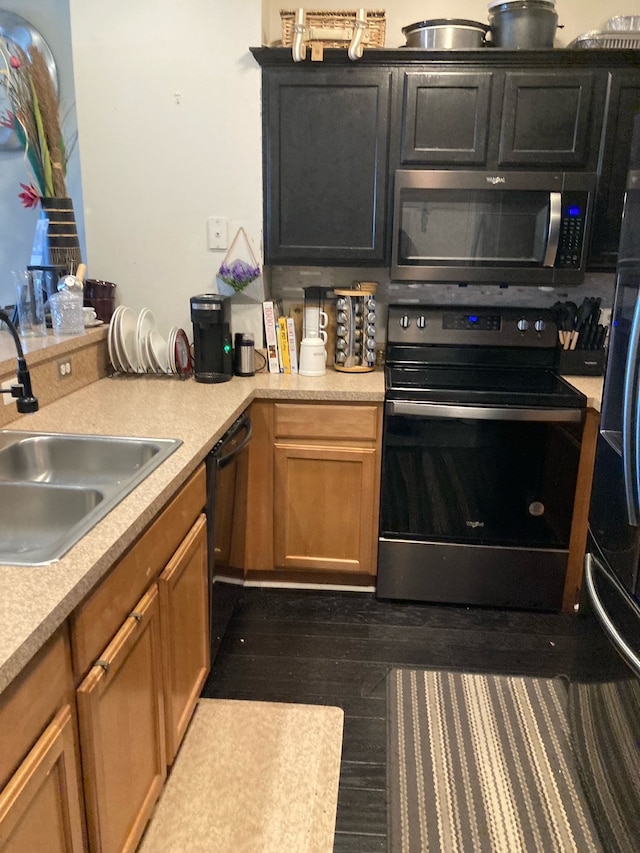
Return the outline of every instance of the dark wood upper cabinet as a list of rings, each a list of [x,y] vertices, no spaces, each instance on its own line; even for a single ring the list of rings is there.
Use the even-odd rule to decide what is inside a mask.
[[[266,69],[263,74],[263,94],[265,253],[267,262],[330,263],[384,264],[390,89],[391,71],[383,69],[326,69],[316,68]]]
[[[596,170],[605,95],[605,71],[520,71],[503,69],[452,71],[449,66],[436,67],[427,72],[408,70],[403,73],[403,104],[400,161],[402,165],[432,166],[436,167],[473,166],[488,168],[515,168],[547,170],[551,168]]]
[[[604,90],[594,110],[594,71],[522,73],[507,71],[505,77],[498,161],[500,166],[556,166],[569,168],[596,166],[598,138],[604,104]]]
[[[518,51],[487,49],[456,51],[401,49],[367,49],[357,62],[349,61],[345,50],[325,50],[323,62],[293,63],[289,49],[251,48],[263,71],[263,172],[265,257],[266,263],[387,266],[390,260],[392,210],[395,170],[410,168],[588,172],[597,174],[595,213],[592,223],[588,270],[615,270],[633,116],[640,108],[640,51],[630,50],[552,50]]]
[[[635,70],[613,71],[610,75],[610,83],[601,158],[600,175],[596,199],[595,216],[596,226],[593,230],[589,253],[589,267],[595,270],[599,269],[606,270],[614,269],[616,265],[621,222],[634,118],[640,110],[640,68]]]
[[[401,160],[403,164],[464,165],[482,165],[486,162],[489,124],[489,113],[493,72],[417,72],[409,71],[404,74],[404,111]]]

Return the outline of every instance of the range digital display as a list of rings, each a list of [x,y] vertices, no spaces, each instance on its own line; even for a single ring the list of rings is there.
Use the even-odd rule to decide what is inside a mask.
[[[459,313],[448,313],[443,315],[443,329],[448,330],[464,330],[499,331],[501,327],[501,319],[499,314]]]

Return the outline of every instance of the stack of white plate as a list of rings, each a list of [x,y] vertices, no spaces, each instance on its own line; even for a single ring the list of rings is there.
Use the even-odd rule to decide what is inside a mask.
[[[110,321],[107,344],[110,361],[116,372],[172,374],[176,373],[176,337],[181,330],[177,327],[172,328],[167,340],[158,329],[155,316],[150,308],[143,308],[138,315],[132,308],[118,305]]]

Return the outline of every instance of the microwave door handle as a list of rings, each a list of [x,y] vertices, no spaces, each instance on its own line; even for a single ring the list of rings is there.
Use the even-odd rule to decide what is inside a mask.
[[[547,234],[546,249],[543,261],[543,267],[553,267],[555,264],[560,238],[562,203],[561,193],[557,192],[549,192],[549,216],[547,230]]]
[[[640,411],[638,407],[638,396],[636,389],[638,370],[638,357],[640,349],[640,293],[636,296],[636,301],[630,335],[630,340],[625,369],[623,396],[622,439],[622,454],[623,472],[628,521],[631,526],[638,526],[638,495],[640,491],[640,485],[637,480],[639,474],[638,469],[638,456],[637,452],[640,427]]]

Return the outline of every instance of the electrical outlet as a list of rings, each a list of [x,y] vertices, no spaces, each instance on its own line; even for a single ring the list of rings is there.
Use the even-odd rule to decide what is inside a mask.
[[[12,385],[17,384],[17,379],[13,379],[2,381],[2,389],[5,390],[5,389],[10,391]],[[15,402],[15,398],[9,393],[7,394],[2,394],[4,405],[9,405]]]
[[[67,357],[67,358],[57,360],[56,365],[57,363],[58,377],[60,379],[66,379],[72,375],[72,368],[71,359]]]

